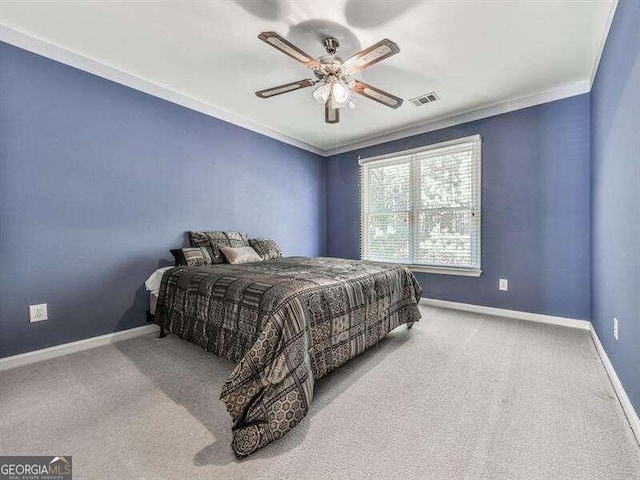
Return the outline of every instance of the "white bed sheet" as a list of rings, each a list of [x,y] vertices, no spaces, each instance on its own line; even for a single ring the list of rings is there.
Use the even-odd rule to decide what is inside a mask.
[[[162,279],[162,277],[166,271],[175,267],[169,266],[158,269],[151,274],[145,282],[145,286],[146,290],[150,292],[149,306],[149,310],[151,314],[155,314],[156,304],[157,306],[158,295]]]
[[[149,310],[152,315],[155,315],[155,313],[158,297],[158,292],[150,292]]]

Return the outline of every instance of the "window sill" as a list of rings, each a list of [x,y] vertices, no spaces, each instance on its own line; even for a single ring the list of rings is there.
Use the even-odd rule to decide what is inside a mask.
[[[414,265],[409,264],[405,266],[414,272],[438,274],[459,276],[478,277],[482,274],[482,269],[466,268],[438,267],[436,266]]]

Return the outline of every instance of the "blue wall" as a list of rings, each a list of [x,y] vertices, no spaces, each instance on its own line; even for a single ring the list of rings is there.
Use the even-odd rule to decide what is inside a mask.
[[[640,2],[620,0],[599,66],[591,95],[592,123],[592,318],[593,324],[636,411],[640,413]],[[613,338],[613,316],[619,319],[619,342]]]
[[[330,158],[328,170],[328,254],[336,257],[359,258],[359,170],[357,158],[374,156],[481,133],[483,138],[482,205],[482,274],[479,278],[429,274],[416,274],[426,297],[552,315],[583,319],[590,319],[590,132],[589,94],[578,96],[342,154]],[[509,292],[498,291],[498,281],[500,277],[509,279]]]
[[[251,236],[274,237],[288,254],[317,256],[325,253],[326,162],[319,156],[2,43],[0,45],[0,357],[143,325],[147,298],[141,286],[148,275],[159,266],[160,259],[170,259],[169,249],[186,244],[185,231],[191,229],[243,230]],[[50,321],[28,324],[28,304],[48,302]]]
[[[605,268],[618,246],[606,235],[617,218],[628,231],[638,227],[636,191],[638,168],[624,152],[637,146],[637,133],[624,125],[639,101],[630,76],[637,80],[637,37],[618,12],[594,88],[593,157],[590,164],[590,95],[583,95],[339,155],[327,159],[38,56],[0,42],[0,258],[0,357],[142,325],[147,298],[141,286],[148,273],[171,260],[167,249],[186,244],[186,229],[240,229],[254,236],[272,236],[291,254],[359,258],[359,198],[357,157],[377,155],[480,133],[483,138],[483,275],[479,278],[416,274],[427,297],[575,318],[591,319],[591,187],[597,195],[593,199],[594,312],[609,332],[609,292],[604,292],[612,277]],[[630,282],[615,291],[629,300],[618,310],[624,337],[610,354],[624,372],[628,357],[621,354],[640,334],[638,324],[632,324],[637,285]],[[28,304],[48,302],[50,321],[28,324]],[[610,190],[612,180],[629,182],[615,197],[600,194]],[[496,285],[499,277],[510,278],[510,292],[500,292]],[[635,226],[614,215],[623,211],[636,213]],[[626,274],[638,280],[636,263]],[[632,3],[622,2],[619,10],[632,10]],[[610,141],[613,133],[629,141]],[[635,241],[635,234],[614,241]],[[612,344],[601,334],[609,351]]]

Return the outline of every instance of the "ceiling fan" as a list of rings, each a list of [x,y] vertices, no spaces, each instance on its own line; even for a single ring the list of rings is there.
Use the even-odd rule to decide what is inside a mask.
[[[326,37],[323,42],[327,54],[315,59],[274,32],[262,32],[258,38],[308,67],[315,73],[315,79],[310,78],[255,92],[259,98],[268,98],[318,84],[321,84],[313,93],[314,99],[324,105],[326,123],[339,123],[339,109],[345,106],[356,107],[351,100],[351,91],[391,108],[396,109],[402,105],[403,99],[358,80],[352,79],[353,75],[399,52],[399,48],[392,40],[384,39],[344,61],[336,55],[340,43],[333,37]]]

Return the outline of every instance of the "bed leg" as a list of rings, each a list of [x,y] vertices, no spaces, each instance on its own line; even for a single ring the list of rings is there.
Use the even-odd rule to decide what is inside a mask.
[[[154,323],[155,317],[148,309],[146,312],[146,321],[149,323]],[[160,331],[158,339],[159,338],[163,338],[167,336],[167,333],[162,325],[160,325]]]
[[[407,329],[409,330],[412,329],[412,328],[414,324],[413,321],[412,323],[408,323],[407,325]]]
[[[166,333],[163,326],[160,326],[160,331],[158,339],[159,338],[163,338],[167,336],[167,331]]]

